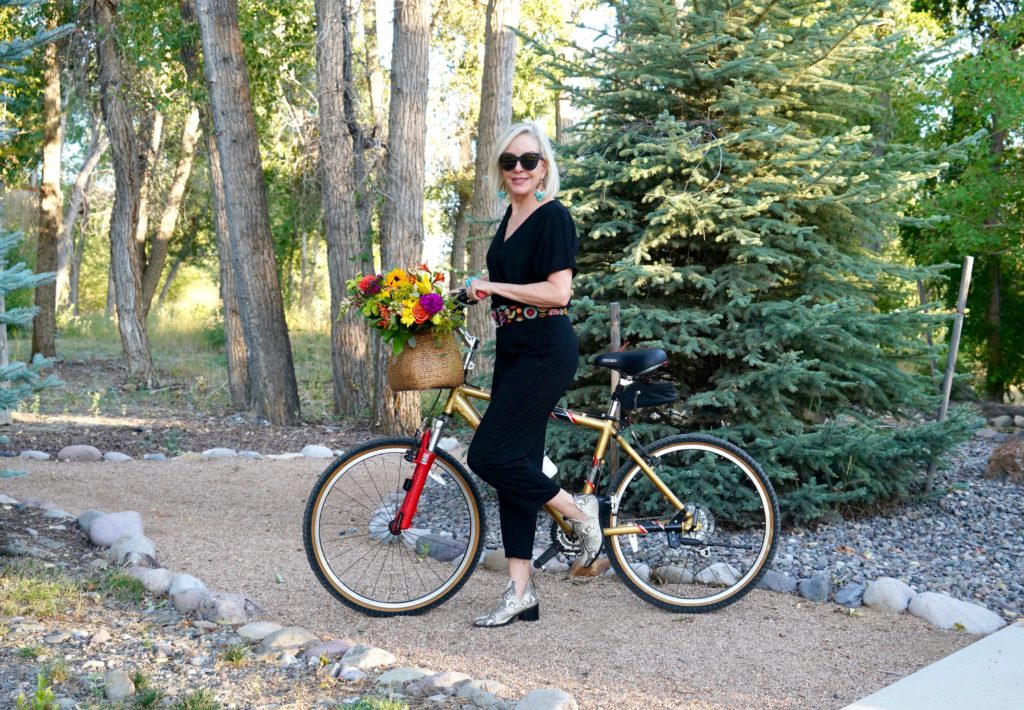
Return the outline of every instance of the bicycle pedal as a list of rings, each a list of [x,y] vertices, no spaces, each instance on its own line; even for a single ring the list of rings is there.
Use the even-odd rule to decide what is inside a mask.
[[[535,569],[540,569],[545,564],[558,554],[558,550],[555,545],[551,545],[539,556],[532,562]]]

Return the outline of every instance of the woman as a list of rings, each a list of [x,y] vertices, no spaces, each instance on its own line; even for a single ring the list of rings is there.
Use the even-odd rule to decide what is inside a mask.
[[[538,510],[546,503],[565,516],[582,545],[581,564],[590,566],[599,553],[602,539],[595,496],[571,496],[541,472],[547,420],[552,409],[573,380],[578,363],[578,344],[567,314],[578,241],[569,211],[555,199],[559,186],[558,170],[549,141],[535,124],[512,125],[497,144],[489,167],[489,184],[498,186],[498,196],[511,202],[487,252],[488,277],[470,281],[470,298],[491,297],[492,315],[497,323],[496,352],[490,403],[468,451],[468,463],[474,472],[498,490],[500,522],[510,578],[495,609],[474,621],[477,626],[501,626],[517,618],[532,621],[539,619],[539,602],[529,574]]]

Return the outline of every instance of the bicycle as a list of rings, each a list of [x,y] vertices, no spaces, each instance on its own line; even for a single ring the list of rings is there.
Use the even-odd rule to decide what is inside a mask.
[[[630,429],[629,413],[633,410],[676,401],[672,383],[655,381],[653,374],[668,361],[663,349],[603,353],[591,359],[596,365],[618,371],[621,379],[602,415],[588,415],[556,407],[550,417],[597,431],[598,439],[582,493],[596,493],[611,440],[617,443],[627,460],[612,477],[608,495],[599,498],[606,553],[613,568],[631,591],[655,606],[675,612],[701,613],[720,609],[740,599],[757,583],[772,561],[779,536],[779,508],[773,486],[756,461],[738,447],[722,439],[704,434],[680,434],[661,438],[643,447]],[[486,518],[477,486],[457,458],[437,446],[448,424],[458,415],[475,430],[482,418],[470,400],[489,401],[488,391],[466,383],[449,389],[442,413],[422,425],[415,437],[372,440],[342,455],[324,471],[310,495],[303,520],[306,556],[317,578],[333,596],[351,608],[373,617],[424,613],[447,601],[464,585],[480,561]],[[573,557],[580,549],[559,512],[544,506],[551,517],[551,546],[532,563],[539,568],[559,552]],[[463,363],[464,375],[470,374],[480,341],[460,328],[457,333],[467,347]]]

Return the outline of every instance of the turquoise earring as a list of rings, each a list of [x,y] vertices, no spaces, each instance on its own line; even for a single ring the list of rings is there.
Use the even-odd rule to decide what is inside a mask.
[[[534,193],[535,198],[537,202],[541,202],[546,195],[546,190],[542,188],[538,188]]]
[[[499,189],[496,193],[498,199],[501,200],[505,200],[507,197],[507,192],[503,189]]]

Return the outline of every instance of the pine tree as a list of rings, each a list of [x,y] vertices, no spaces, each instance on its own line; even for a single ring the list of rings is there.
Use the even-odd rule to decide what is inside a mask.
[[[42,371],[51,361],[38,356],[29,363],[16,362],[0,365],[0,411],[9,411],[25,398],[41,389],[59,384],[55,378],[43,376]],[[54,273],[34,274],[22,263],[8,264],[8,255],[21,240],[22,234],[5,229],[0,213],[0,307],[9,293],[23,289],[30,289],[54,279]],[[19,63],[29,56],[34,48],[67,34],[73,26],[66,25],[51,30],[41,29],[33,38],[18,38],[0,43],[0,84],[14,85],[22,68]],[[0,327],[30,325],[36,312],[34,307],[15,308],[8,310],[0,308]],[[32,3],[21,0],[0,0],[0,12],[9,7],[26,7]],[[0,113],[0,145],[10,139],[12,133]],[[0,93],[0,103],[7,103],[7,93]]]
[[[920,334],[935,318],[906,304],[908,286],[920,273],[890,262],[863,245],[885,243],[901,220],[901,201],[916,184],[938,173],[943,156],[911,145],[879,145],[879,137],[851,118],[871,115],[890,68],[891,32],[883,32],[886,5],[876,0],[707,0],[683,3],[670,0],[623,0],[614,4],[618,19],[616,37],[582,52],[582,64],[561,67],[572,80],[564,86],[589,110],[567,149],[565,196],[573,206],[581,239],[574,316],[585,354],[607,348],[607,305],[621,301],[623,336],[633,347],[665,347],[673,379],[682,386],[687,429],[709,431],[742,445],[761,462],[779,490],[783,512],[791,520],[809,522],[843,506],[861,507],[912,496],[929,462],[965,436],[973,420],[961,411],[944,424],[923,419],[938,408],[933,385],[920,368],[929,352]],[[607,395],[607,373],[583,370],[569,402],[589,409]],[[582,461],[583,446],[574,432],[552,431],[562,461]],[[663,420],[637,428],[649,436],[680,428]]]

